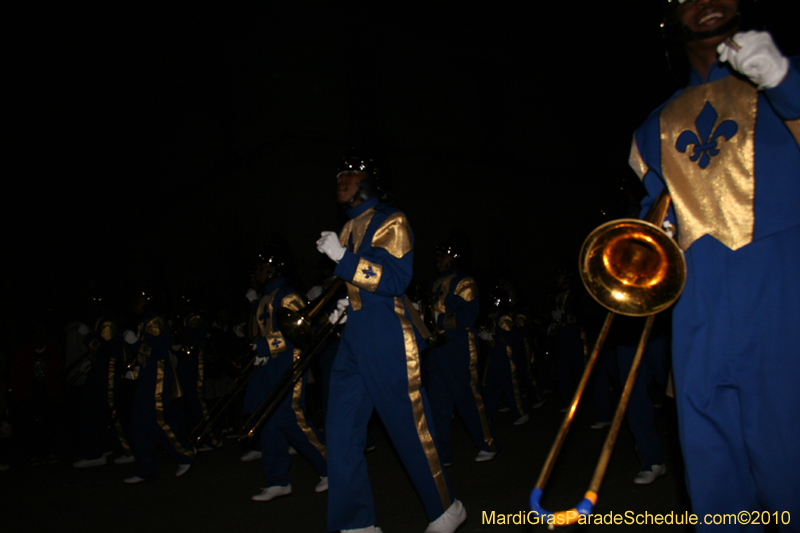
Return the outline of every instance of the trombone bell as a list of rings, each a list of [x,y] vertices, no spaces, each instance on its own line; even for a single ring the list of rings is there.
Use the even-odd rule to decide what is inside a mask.
[[[659,313],[674,303],[682,291],[685,281],[686,266],[682,251],[666,233],[652,223],[636,219],[622,219],[608,222],[598,227],[585,240],[581,253],[580,271],[582,279],[588,291],[599,303],[612,312],[624,315],[641,317]]]

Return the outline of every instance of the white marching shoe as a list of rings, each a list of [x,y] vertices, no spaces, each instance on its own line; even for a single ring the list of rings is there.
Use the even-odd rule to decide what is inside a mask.
[[[466,511],[462,504],[459,500],[455,500],[447,510],[438,518],[433,522],[430,523],[424,533],[453,533],[466,520]]]
[[[275,498],[291,494],[292,491],[291,484],[285,486],[275,486],[264,488],[261,493],[254,495],[251,499],[254,501],[269,501]]]
[[[496,453],[497,452],[493,452],[482,450],[480,450],[478,455],[474,458],[475,462],[483,462],[491,460],[495,457]]]
[[[328,490],[328,478],[329,477],[325,476],[320,478],[320,480],[317,485],[316,484],[315,491],[316,493],[320,493],[324,492]]]
[[[262,457],[262,452],[255,450],[251,450],[246,453],[240,457],[240,461],[247,462],[263,458]]]
[[[101,455],[98,459],[83,459],[73,462],[73,468],[84,468],[98,466],[107,465],[107,459],[105,455]]]
[[[651,470],[644,470],[640,472],[637,475],[634,480],[634,484],[649,484],[659,477],[663,476],[666,472],[666,468],[664,464],[659,465],[652,465]]]

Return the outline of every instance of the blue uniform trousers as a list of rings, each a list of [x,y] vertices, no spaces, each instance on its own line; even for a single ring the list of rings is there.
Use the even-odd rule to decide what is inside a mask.
[[[367,527],[376,523],[375,515],[364,450],[366,445],[367,425],[374,409],[378,413],[410,478],[423,503],[428,519],[432,521],[441,516],[453,501],[452,492],[435,448],[431,414],[426,393],[421,384],[417,347],[407,311],[403,323],[391,306],[392,300],[388,299],[363,310],[350,312],[331,374],[327,430],[329,469],[328,526],[331,531]]]
[[[449,340],[444,346],[431,350],[428,357],[429,375],[428,393],[433,413],[437,448],[444,464],[452,463],[450,440],[451,426],[454,409],[458,414],[475,446],[481,450],[488,452],[496,451],[493,438],[484,408],[483,400],[479,390],[477,367],[477,347],[475,343],[474,334],[470,331],[450,331],[447,336]]]
[[[791,513],[792,523],[784,530],[800,532],[800,472],[800,423],[800,331],[797,321],[800,316],[800,279],[797,274],[800,263],[800,225],[758,240],[736,251],[731,251],[710,236],[705,236],[693,243],[687,253],[688,275],[685,289],[674,310],[673,363],[682,448],[686,466],[686,479],[694,511],[702,522],[704,513],[733,513],[762,510]],[[735,526],[699,525],[698,531],[752,530]],[[753,530],[760,531],[762,526],[750,526]]]

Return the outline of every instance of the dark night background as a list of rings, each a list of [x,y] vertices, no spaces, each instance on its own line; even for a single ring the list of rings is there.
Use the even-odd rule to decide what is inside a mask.
[[[279,231],[291,244],[295,258],[295,284],[304,291],[314,280],[318,256],[314,243],[321,230],[338,230],[343,220],[332,196],[337,161],[354,145],[381,160],[398,206],[408,214],[416,235],[416,274],[422,279],[433,277],[433,247],[454,229],[471,236],[476,271],[508,276],[533,303],[549,292],[555,268],[575,266],[581,241],[596,224],[621,215],[628,189],[634,197],[642,193],[627,162],[632,132],[676,87],[668,72],[659,33],[660,2],[622,0],[614,2],[551,2],[525,5],[445,2],[424,6],[359,2],[166,3],[8,7],[11,36],[7,70],[10,163],[5,194],[6,264],[11,267],[3,286],[11,324],[23,307],[51,306],[94,281],[108,292],[150,281],[169,293],[202,288],[218,297],[241,297],[247,285],[247,262],[269,231]],[[798,53],[793,0],[760,0],[768,24],[786,53]]]

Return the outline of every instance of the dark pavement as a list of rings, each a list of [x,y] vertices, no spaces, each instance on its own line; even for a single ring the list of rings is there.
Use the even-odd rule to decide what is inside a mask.
[[[219,531],[325,533],[327,496],[312,491],[319,478],[301,456],[292,457],[292,495],[267,502],[250,501],[263,485],[259,462],[241,463],[239,443],[228,439],[221,449],[201,454],[192,469],[182,478],[173,477],[176,465],[163,454],[159,455],[161,480],[129,486],[121,481],[134,473],[134,465],[112,465],[76,470],[67,461],[35,467],[17,465],[0,475],[3,531],[110,531],[121,532],[168,531],[173,533]],[[528,512],[528,498],[562,419],[553,394],[548,396],[546,405],[533,411],[530,423],[514,427],[509,413],[498,413],[494,419],[495,433],[502,450],[492,462],[474,463],[476,452],[457,419],[453,426],[454,465],[446,469],[457,497],[464,503],[469,517],[458,533],[493,531],[522,532],[545,531],[541,526],[521,525],[501,524],[499,517]],[[677,446],[673,409],[668,405],[657,411],[657,423],[668,458],[666,475],[645,487],[631,483],[640,467],[627,425],[623,425],[594,509],[598,514],[652,513],[682,515],[688,508]],[[376,505],[377,523],[385,533],[423,533],[427,523],[423,508],[380,425],[374,429],[378,448],[367,455]],[[590,430],[593,417],[591,401],[583,402],[544,494],[543,506],[551,511],[574,507],[586,491],[607,430]],[[683,525],[593,525],[575,529],[591,532],[625,530],[692,531]],[[494,511],[495,523],[488,523]]]

